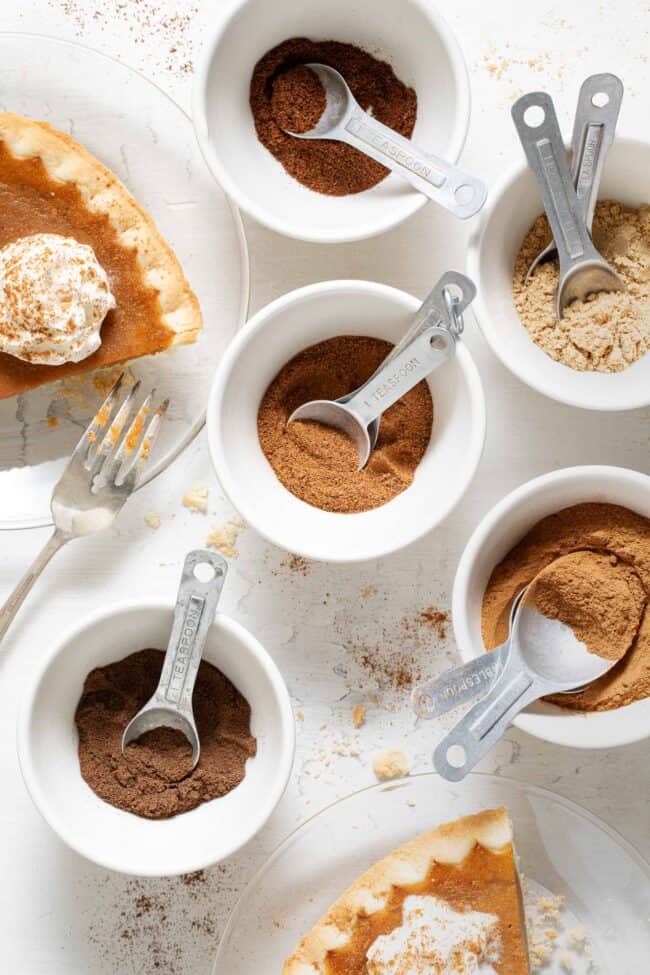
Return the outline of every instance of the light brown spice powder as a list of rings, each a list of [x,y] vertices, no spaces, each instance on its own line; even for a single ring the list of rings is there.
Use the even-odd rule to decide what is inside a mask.
[[[616,372],[623,370],[650,350],[650,206],[645,205],[636,210],[614,201],[602,201],[597,204],[593,226],[594,243],[605,258],[619,274],[627,286],[627,292],[601,293],[592,296],[585,302],[574,301],[566,310],[561,321],[556,320],[554,298],[558,280],[558,261],[553,260],[539,266],[529,280],[525,282],[526,272],[532,260],[551,238],[546,216],[539,216],[525,237],[515,263],[513,286],[513,300],[520,319],[535,343],[549,356],[572,369],[583,371]]]

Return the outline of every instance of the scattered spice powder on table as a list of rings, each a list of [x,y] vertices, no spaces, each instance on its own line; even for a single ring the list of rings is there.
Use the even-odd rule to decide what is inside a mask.
[[[342,432],[313,421],[286,422],[295,408],[312,399],[336,399],[361,385],[376,369],[391,349],[391,344],[380,339],[358,336],[338,336],[307,348],[284,365],[265,393],[258,411],[258,433],[261,447],[279,480],[291,493],[312,505],[328,511],[346,513],[367,511],[387,503],[410,485],[430,440],[433,418],[433,402],[427,382],[422,381],[382,415],[377,444],[365,468],[359,471],[357,451],[350,439]]]
[[[623,370],[650,350],[650,206],[631,209],[615,201],[600,201],[596,207],[593,226],[593,240],[598,249],[627,285],[627,292],[601,293],[591,295],[586,302],[574,301],[567,307],[561,320],[557,320],[555,312],[555,294],[560,270],[557,259],[541,264],[527,281],[526,274],[531,261],[551,239],[547,218],[543,215],[537,219],[525,237],[515,262],[513,286],[513,300],[520,319],[534,342],[549,356],[564,365],[579,371],[617,372]]]
[[[405,137],[410,138],[415,125],[417,110],[417,94],[397,78],[389,64],[353,45],[334,41],[315,42],[305,38],[291,38],[266,53],[255,66],[250,84],[250,104],[258,139],[293,178],[314,191],[337,196],[361,192],[374,186],[388,175],[389,170],[351,146],[331,140],[301,140],[287,134],[280,126],[292,122],[287,127],[294,131],[305,131],[320,117],[324,103],[324,91],[312,72],[294,69],[309,62],[326,64],[342,74],[358,103],[380,121]],[[296,97],[296,106],[292,109],[288,101]]]
[[[485,646],[489,651],[504,642],[508,635],[511,606],[518,593],[532,582],[539,573],[561,557],[575,553],[596,553],[607,560],[615,574],[614,584],[605,584],[603,575],[606,571],[602,558],[596,562],[602,585],[593,587],[583,622],[586,628],[582,632],[587,641],[598,642],[598,631],[606,617],[612,619],[621,608],[628,614],[627,627],[636,630],[629,650],[613,668],[582,691],[552,696],[549,700],[558,705],[580,711],[607,711],[650,697],[650,614],[647,603],[650,592],[650,519],[618,505],[596,502],[573,505],[543,519],[534,526],[494,569],[488,581],[482,604],[482,633]],[[622,580],[628,585],[629,595],[624,601],[617,582]],[[562,591],[567,580],[560,580]],[[547,615],[551,610],[547,602]]]
[[[191,770],[191,747],[181,732],[167,728],[158,728],[146,733],[122,750],[122,736],[127,723],[152,695],[160,677],[164,654],[157,649],[143,649],[111,664],[94,669],[87,676],[75,716],[79,739],[79,760],[82,777],[101,799],[119,808],[146,818],[162,819],[186,812],[205,802],[227,794],[244,780],[246,760],[256,754],[256,741],[250,731],[251,710],[247,701],[221,672],[205,661],[201,661],[193,697],[194,712],[201,745],[200,759],[196,768]]]

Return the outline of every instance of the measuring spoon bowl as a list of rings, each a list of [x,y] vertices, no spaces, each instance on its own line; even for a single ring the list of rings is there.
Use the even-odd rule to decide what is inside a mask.
[[[534,701],[553,693],[578,690],[602,676],[616,664],[617,660],[603,658],[591,652],[569,626],[559,620],[544,616],[535,608],[528,591],[522,600],[513,621],[508,656],[500,675],[489,692],[467,712],[437,746],[434,752],[434,766],[443,777],[451,781],[461,781],[502,737],[517,714]]]
[[[425,329],[395,355],[391,353],[376,372],[352,394],[337,400],[314,400],[301,405],[290,415],[288,423],[299,421],[313,421],[338,429],[351,439],[357,449],[359,470],[365,467],[373,450],[369,429],[370,424],[380,418],[383,412],[396,402],[435,369],[448,361],[455,349],[455,336],[444,327],[434,326]]]

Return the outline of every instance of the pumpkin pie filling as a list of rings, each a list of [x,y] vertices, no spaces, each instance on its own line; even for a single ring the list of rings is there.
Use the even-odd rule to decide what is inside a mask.
[[[501,946],[500,960],[493,966],[498,975],[528,975],[529,970],[525,943],[522,938],[516,872],[512,848],[508,847],[497,854],[477,845],[459,865],[435,863],[424,882],[406,887],[393,887],[384,908],[369,915],[358,917],[350,938],[347,944],[328,953],[325,964],[326,975],[367,975],[367,953],[378,937],[394,931],[402,922],[403,905],[407,897],[414,895],[432,895],[444,901],[457,912],[476,911],[497,916],[499,938]]]
[[[4,126],[0,125],[0,246],[37,233],[58,234],[91,246],[98,261],[107,273],[116,304],[107,314],[101,326],[101,344],[98,350],[82,361],[50,365],[31,363],[5,353],[0,353],[0,400],[63,377],[115,365],[137,357],[162,351],[179,341],[193,341],[200,327],[200,314],[197,303],[172,252],[162,240],[148,218],[113,175],[71,139],[45,125],[5,113],[1,120],[8,119],[20,136],[22,121],[30,135],[42,130],[44,140],[55,140],[62,153],[68,150],[74,163],[81,164],[94,175],[99,196],[104,186],[123,207],[124,218],[140,230],[138,246],[128,246],[121,238],[124,228],[119,226],[119,216],[87,202],[88,188],[74,179],[54,179],[40,155],[14,155],[3,138]],[[148,256],[145,252],[148,242],[151,246],[151,262],[167,264],[160,268],[161,278],[172,279],[194,322],[183,338],[166,320],[159,290],[148,280],[145,271]]]
[[[370,867],[329,908],[284,963],[283,975],[530,975],[526,924],[515,859],[512,826],[505,808],[487,810],[444,824],[407,842]]]

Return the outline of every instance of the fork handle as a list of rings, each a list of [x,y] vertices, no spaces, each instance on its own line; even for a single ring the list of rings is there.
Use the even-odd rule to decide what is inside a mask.
[[[3,639],[18,611],[38,578],[55,553],[69,540],[69,536],[56,529],[0,610],[0,642]]]

